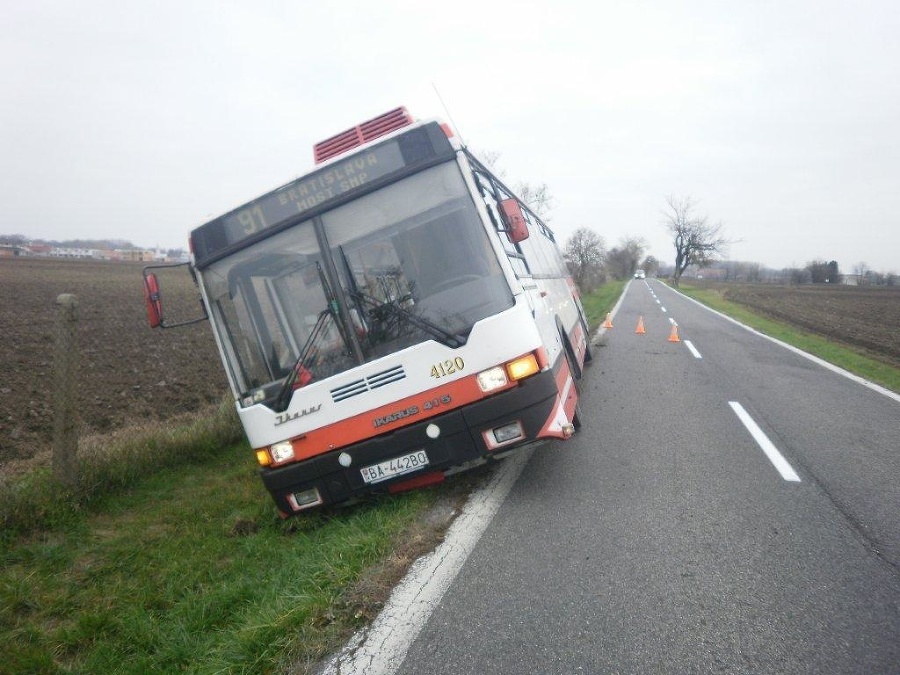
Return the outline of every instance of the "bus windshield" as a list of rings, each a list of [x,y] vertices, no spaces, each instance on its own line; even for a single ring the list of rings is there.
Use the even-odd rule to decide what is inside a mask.
[[[201,271],[212,311],[217,315],[226,359],[243,396],[254,402],[273,400],[287,375],[297,388],[426,340],[434,340],[452,347],[462,344],[475,322],[512,306],[513,297],[456,162],[446,162],[411,176],[293,226],[210,265]]]

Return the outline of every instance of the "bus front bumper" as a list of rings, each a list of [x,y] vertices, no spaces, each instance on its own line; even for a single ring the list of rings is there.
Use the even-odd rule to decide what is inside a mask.
[[[435,476],[436,480],[421,480],[423,484],[439,481],[448,469],[534,442],[557,408],[558,392],[553,372],[545,371],[525,380],[516,387],[459,409],[406,426],[390,433],[337,449],[313,458],[282,467],[260,469],[262,479],[282,514],[290,515],[308,507],[340,503],[370,492],[386,491],[405,483],[415,484],[415,479]],[[394,476],[374,478],[384,464],[400,458],[421,457],[420,450],[427,456],[427,464]]]

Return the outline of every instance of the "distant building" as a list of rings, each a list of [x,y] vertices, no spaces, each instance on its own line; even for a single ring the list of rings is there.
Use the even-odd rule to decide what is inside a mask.
[[[90,259],[99,258],[98,251],[94,249],[62,247],[53,247],[50,252],[51,257]]]
[[[5,244],[0,246],[0,258],[9,258],[22,256],[29,254],[26,248],[22,246]]]
[[[7,258],[23,256],[49,257],[56,258],[138,262],[164,262],[169,261],[169,257],[158,249],[118,249],[61,247],[48,244],[32,243],[28,244],[0,244],[0,258]]]
[[[117,250],[112,253],[116,254],[116,259],[125,261],[138,262],[153,262],[156,257],[156,252],[152,250],[145,250],[134,249],[130,250]]]

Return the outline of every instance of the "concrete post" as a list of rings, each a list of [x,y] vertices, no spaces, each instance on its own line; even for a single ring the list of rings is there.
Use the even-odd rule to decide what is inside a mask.
[[[61,294],[55,299],[58,309],[56,325],[57,329],[54,362],[55,375],[54,380],[54,422],[52,467],[54,478],[66,487],[74,489],[78,483],[78,475],[76,454],[78,444],[77,421],[77,381],[78,359],[77,343],[78,301],[76,296],[71,294]]]

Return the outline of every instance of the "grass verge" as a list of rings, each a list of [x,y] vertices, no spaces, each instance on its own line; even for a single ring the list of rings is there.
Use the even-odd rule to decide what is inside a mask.
[[[261,487],[252,453],[245,444],[233,445],[210,462],[167,469],[118,494],[97,501],[93,514],[81,512],[53,528],[3,547],[0,594],[0,672],[59,673],[281,672],[291,664],[310,665],[340,646],[354,628],[374,616],[394,579],[414,558],[437,543],[441,530],[420,523],[423,512],[447,491],[434,490],[369,500],[352,507],[281,521]]]
[[[232,445],[244,436],[232,401],[226,400],[203,415],[186,416],[165,424],[155,423],[124,429],[100,436],[89,436],[80,440],[77,456],[79,474],[74,488],[65,489],[52,478],[49,458],[27,471],[0,479],[0,531],[4,540],[38,530],[54,528],[97,500],[137,483],[161,468],[169,466],[202,463],[216,456],[222,447]]]
[[[590,330],[593,333],[611,310],[620,296],[627,282],[626,280],[607,282],[589,294],[582,297],[582,304],[586,312]]]
[[[738,303],[725,299],[720,291],[700,288],[683,284],[677,289],[686,295],[767,335],[787,343],[872,382],[876,383],[895,392],[900,392],[900,370],[870,357],[851,347],[840,344],[821,336],[816,335],[784,322],[771,319],[760,315]]]

